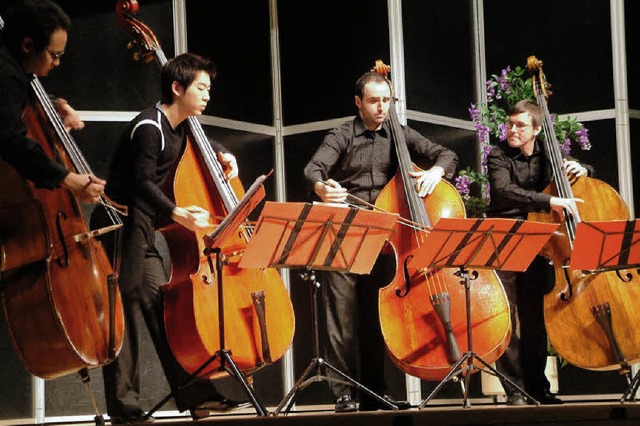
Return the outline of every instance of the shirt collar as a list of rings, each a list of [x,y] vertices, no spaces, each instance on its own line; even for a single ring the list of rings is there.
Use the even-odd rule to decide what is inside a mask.
[[[356,116],[354,122],[354,135],[357,137],[364,135],[366,132],[370,132],[364,123],[360,116]],[[376,131],[370,133],[381,133],[384,137],[390,134],[388,129],[389,123],[387,119],[385,121],[380,129]]]
[[[537,156],[541,154],[542,152],[540,144],[542,143],[537,137],[534,144],[534,148],[532,153],[530,157],[525,157],[522,153],[519,148],[512,148],[506,145],[506,151],[507,155],[510,159],[515,160],[525,161],[529,158]]]

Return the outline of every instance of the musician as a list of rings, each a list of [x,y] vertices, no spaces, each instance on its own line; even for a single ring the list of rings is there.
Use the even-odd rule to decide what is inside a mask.
[[[105,181],[90,174],[78,174],[68,170],[62,165],[48,157],[37,142],[27,136],[27,129],[22,117],[28,102],[34,102],[28,85],[34,75],[38,77],[46,76],[59,65],[67,43],[67,34],[71,25],[70,19],[58,5],[48,0],[26,0],[14,6],[7,15],[0,48],[0,121],[0,157],[15,168],[22,176],[30,180],[38,187],[52,189],[63,187],[85,202],[97,202],[104,189]],[[63,99],[56,99],[55,105],[67,129],[81,129],[84,125],[75,110]]]
[[[330,131],[304,169],[305,177],[316,195],[324,202],[339,203],[354,200],[347,198],[347,193],[373,204],[380,192],[395,174],[398,165],[388,117],[391,97],[391,89],[385,77],[378,73],[370,72],[358,78],[355,87],[355,104],[359,113],[354,119]],[[319,280],[322,284],[327,324],[326,357],[331,364],[352,378],[356,378],[359,370],[363,385],[379,395],[385,393],[384,372],[385,346],[379,323],[377,290],[391,282],[396,267],[390,256],[380,256],[371,274],[367,276],[338,272],[319,273]],[[415,181],[415,189],[421,198],[430,194],[443,177],[452,178],[457,164],[456,153],[433,142],[407,126],[403,126],[404,136],[413,160],[425,160],[433,166],[425,171],[410,172]],[[336,399],[335,412],[356,411],[355,397],[350,386],[330,381],[330,388]],[[363,393],[360,396],[360,411],[368,411],[382,408],[376,400]]]
[[[214,62],[200,56],[186,53],[169,60],[163,68],[161,75],[162,99],[157,104],[144,110],[127,125],[115,153],[106,190],[107,195],[115,201],[128,207],[128,216],[123,218],[124,225],[120,275],[120,285],[124,308],[126,331],[122,349],[115,361],[103,367],[107,409],[112,423],[129,423],[143,420],[145,415],[140,405],[140,364],[138,328],[142,317],[152,338],[166,377],[175,397],[176,407],[181,411],[189,409],[194,419],[205,417],[212,411],[225,411],[249,405],[228,399],[220,394],[210,380],[201,380],[181,390],[190,375],[183,370],[172,354],[166,336],[163,319],[163,304],[160,286],[168,281],[160,255],[154,245],[154,225],[159,221],[172,220],[193,231],[202,230],[209,224],[207,212],[198,206],[178,206],[161,190],[161,186],[175,167],[187,141],[188,117],[200,115],[204,110],[210,98],[211,79],[216,77]],[[230,168],[229,178],[237,176],[236,158],[217,142],[212,142],[222,164]],[[108,222],[105,209],[99,207],[92,217],[92,222],[98,226]],[[114,242],[106,240],[110,248]]]
[[[526,219],[529,212],[554,210],[562,215],[564,211],[577,215],[576,203],[584,201],[577,198],[559,198],[543,192],[552,179],[551,165],[543,142],[536,137],[541,132],[544,115],[537,102],[527,99],[516,103],[510,110],[507,125],[507,144],[501,144],[493,148],[488,156],[488,172],[490,184],[490,204],[487,216]],[[513,328],[510,342],[503,356],[496,361],[497,369],[542,404],[559,404],[563,402],[549,391],[550,385],[544,373],[547,354],[547,338],[544,321],[544,295],[554,287],[554,270],[543,256],[537,256],[525,272],[497,271],[504,287],[509,301]],[[564,170],[568,175],[583,176],[588,174],[588,169],[574,160],[564,159]],[[503,385],[507,394],[507,405],[523,405],[527,403],[523,395],[505,382]]]

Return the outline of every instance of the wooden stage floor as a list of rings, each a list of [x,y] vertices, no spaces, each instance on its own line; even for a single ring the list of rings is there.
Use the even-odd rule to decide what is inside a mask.
[[[317,426],[324,425],[347,426],[397,426],[432,425],[510,425],[516,426],[541,425],[613,425],[617,426],[640,425],[640,404],[636,402],[567,402],[563,405],[547,406],[531,406],[509,407],[503,404],[474,404],[472,399],[472,406],[464,409],[461,405],[428,405],[421,410],[414,408],[402,411],[384,411],[337,414],[332,411],[333,406],[304,406],[298,411],[276,416],[257,417],[253,408],[226,415],[217,415],[196,421],[182,414],[175,412],[158,412],[154,423],[145,423],[156,426],[211,424],[219,426]],[[46,425],[96,425],[86,417],[82,419],[46,419]],[[0,421],[0,425],[35,424],[28,421],[22,422],[14,420],[11,424]],[[275,408],[267,407],[270,412]],[[106,418],[106,425],[110,424]]]

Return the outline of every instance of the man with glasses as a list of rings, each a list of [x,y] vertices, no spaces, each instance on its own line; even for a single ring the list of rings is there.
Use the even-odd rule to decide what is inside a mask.
[[[490,204],[487,216],[526,219],[529,212],[554,210],[561,215],[566,211],[570,214],[577,214],[576,203],[584,201],[577,198],[559,198],[543,192],[552,179],[551,165],[542,142],[537,137],[542,128],[543,112],[535,101],[527,99],[515,104],[509,111],[509,120],[507,124],[507,143],[494,147],[489,154],[487,163],[490,185]],[[542,404],[559,404],[563,402],[549,391],[550,385],[544,373],[547,353],[547,338],[544,321],[544,295],[554,287],[554,270],[543,256],[537,256],[525,272],[497,271],[509,300],[513,328],[509,345],[502,357],[496,361],[497,369]],[[528,402],[520,392],[503,383],[507,396],[507,405],[524,405]],[[564,169],[567,174],[582,176],[588,173],[587,168],[572,160],[564,159]]]
[[[25,0],[12,8],[6,18],[7,22],[2,34],[2,44],[0,48],[0,100],[0,158],[10,164],[24,177],[30,180],[38,187],[52,189],[63,187],[85,202],[96,202],[103,191],[106,182],[92,175],[71,172],[45,154],[38,143],[27,136],[27,128],[22,116],[28,102],[32,102],[29,86],[32,76],[46,76],[59,65],[67,42],[67,34],[71,24],[69,18],[59,6],[48,0]],[[58,99],[54,102],[67,130],[80,129],[84,126],[77,113],[65,100]],[[1,168],[7,164],[0,164]]]

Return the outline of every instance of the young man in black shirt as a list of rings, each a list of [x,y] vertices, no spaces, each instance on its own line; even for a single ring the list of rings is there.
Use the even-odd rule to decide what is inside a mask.
[[[92,175],[74,173],[48,157],[37,142],[27,136],[27,128],[22,116],[28,103],[33,102],[29,87],[30,82],[34,75],[38,77],[46,76],[59,65],[67,43],[67,34],[71,24],[69,17],[59,6],[48,0],[25,0],[12,8],[6,17],[6,24],[2,34],[2,44],[0,51],[0,124],[0,158],[17,170],[20,175],[30,180],[38,187],[51,189],[64,188],[70,191],[81,200],[87,202],[97,202],[104,189],[105,181]],[[81,129],[84,125],[77,113],[65,100],[57,99],[54,103],[67,129]],[[5,163],[0,167],[8,167]]]
[[[487,163],[490,186],[490,204],[487,216],[526,219],[529,212],[554,210],[560,214],[577,214],[576,204],[583,200],[575,198],[559,198],[543,192],[552,180],[551,166],[543,144],[537,137],[542,128],[543,114],[539,105],[533,100],[522,100],[510,108],[507,126],[507,144],[494,147],[489,154]],[[553,286],[553,269],[545,258],[537,256],[526,272],[497,271],[505,289],[510,306],[512,326],[511,340],[503,356],[496,361],[497,369],[542,404],[559,404],[563,402],[549,391],[550,385],[544,373],[547,353],[547,338],[544,321],[544,296]],[[507,405],[525,405],[527,401],[520,392],[503,383],[507,396]],[[564,169],[567,174],[582,176],[587,174],[587,169],[574,160],[564,160]]]
[[[120,275],[120,285],[124,308],[126,331],[122,349],[115,361],[103,368],[108,413],[112,423],[129,423],[147,419],[140,405],[140,366],[138,326],[143,317],[150,334],[179,411],[190,410],[194,419],[208,416],[210,411],[226,411],[248,405],[227,399],[218,392],[210,380],[200,380],[185,387],[189,375],[179,364],[171,352],[165,332],[161,286],[168,281],[160,255],[155,246],[154,233],[156,223],[172,220],[192,231],[201,231],[210,226],[207,212],[199,206],[178,206],[162,191],[161,186],[170,175],[186,145],[188,126],[187,117],[200,115],[208,104],[211,80],[216,74],[214,64],[209,60],[194,54],[182,54],[168,61],[161,71],[162,100],[155,105],[142,111],[125,129],[113,159],[105,194],[115,201],[128,207],[128,216],[123,218],[124,225]],[[236,158],[217,142],[212,143],[222,164],[231,168],[229,178],[237,175]],[[96,227],[108,222],[105,210],[99,207],[91,218]],[[114,242],[108,235],[104,243],[110,248]]]
[[[395,175],[398,162],[388,120],[391,92],[388,81],[380,74],[371,72],[363,75],[356,83],[355,103],[358,109],[356,118],[329,132],[305,168],[305,177],[315,193],[323,202],[339,203],[347,201],[347,193],[373,204],[383,188]],[[383,255],[378,260],[371,273],[367,276],[338,272],[327,272],[319,274],[323,289],[327,327],[327,360],[338,369],[356,380],[356,372],[360,371],[362,384],[380,396],[385,393],[384,368],[385,345],[380,327],[378,311],[378,289],[390,283],[395,271],[393,259]],[[415,181],[415,189],[421,198],[430,194],[443,177],[452,178],[457,164],[457,155],[452,151],[429,140],[407,126],[403,126],[402,130],[413,160],[425,160],[432,165],[427,171],[410,172]],[[335,412],[356,411],[357,407],[350,386],[330,380],[330,388],[336,399]],[[382,409],[377,401],[364,394],[360,394],[360,411]]]

